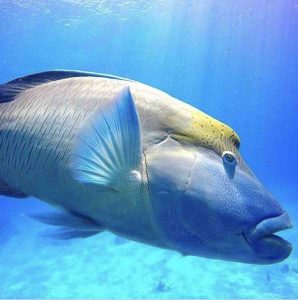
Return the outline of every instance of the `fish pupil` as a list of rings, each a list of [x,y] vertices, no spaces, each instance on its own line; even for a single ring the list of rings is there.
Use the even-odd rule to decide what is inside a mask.
[[[227,161],[230,162],[234,161],[233,160],[233,156],[229,154],[225,154],[227,155],[225,156]]]

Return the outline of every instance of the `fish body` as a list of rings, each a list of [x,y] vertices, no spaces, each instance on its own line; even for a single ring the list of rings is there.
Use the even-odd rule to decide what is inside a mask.
[[[0,86],[0,185],[4,194],[15,196],[33,196],[50,204],[61,208],[69,214],[59,217],[37,218],[51,225],[70,225],[63,237],[85,237],[104,230],[110,231],[130,239],[178,251],[186,255],[194,255],[253,263],[270,263],[284,259],[290,252],[290,245],[284,241],[270,240],[267,244],[263,241],[251,242],[255,236],[253,232],[262,221],[277,217],[279,226],[275,226],[277,230],[290,227],[290,222],[286,213],[258,181],[243,160],[239,152],[240,138],[231,128],[191,106],[176,99],[161,91],[138,82],[112,76],[63,71],[31,75]],[[238,243],[239,225],[241,229],[241,245],[238,253],[230,248]],[[235,167],[224,161],[225,157],[234,161]],[[223,243],[217,245],[214,239],[223,239]],[[262,228],[274,226],[267,222]],[[253,252],[247,241],[254,244]],[[250,203],[245,200],[253,196]]]

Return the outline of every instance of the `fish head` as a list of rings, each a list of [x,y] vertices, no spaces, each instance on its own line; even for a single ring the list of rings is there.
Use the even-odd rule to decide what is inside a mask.
[[[274,233],[292,227],[289,216],[247,166],[240,154],[237,147],[232,146],[228,147],[228,143],[221,143],[221,147],[208,147],[183,141],[169,136],[148,160],[149,178],[149,187],[153,212],[160,233],[169,247],[186,255],[190,255],[256,264],[270,264],[284,260],[290,255],[292,248],[291,244]]]
[[[201,149],[195,152],[195,160],[189,175],[188,182],[177,209],[179,220],[190,232],[202,240],[204,251],[212,257],[245,262],[262,264],[278,262],[288,257],[292,249],[291,244],[274,234],[278,231],[292,227],[289,217],[279,204],[254,175],[245,167],[237,162],[237,157],[230,151],[223,153],[221,157],[210,150]]]

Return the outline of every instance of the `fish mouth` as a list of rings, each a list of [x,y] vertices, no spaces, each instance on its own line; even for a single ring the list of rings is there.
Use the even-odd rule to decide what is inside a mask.
[[[290,254],[292,250],[292,246],[289,242],[278,236],[275,233],[288,229],[293,227],[292,223],[287,213],[284,213],[280,215],[275,217],[265,219],[260,222],[255,226],[243,231],[243,236],[246,241],[253,249],[258,257],[265,263],[279,262],[287,258]]]

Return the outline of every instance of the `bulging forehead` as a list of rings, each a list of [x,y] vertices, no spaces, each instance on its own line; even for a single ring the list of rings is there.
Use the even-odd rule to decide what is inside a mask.
[[[227,125],[204,113],[200,111],[192,112],[191,121],[191,127],[189,131],[190,135],[201,144],[205,143],[206,145],[211,144],[216,141],[226,141],[226,144],[230,144],[229,148],[230,147],[234,147],[239,148],[240,144],[240,139],[236,132],[231,128]],[[216,149],[219,145],[214,145]],[[217,152],[221,152],[219,148]]]
[[[173,137],[182,142],[188,142],[194,145],[202,147],[211,150],[220,155],[225,151],[231,151],[237,154],[240,146],[240,139],[236,132],[232,128],[227,125],[204,113],[196,109],[192,109],[194,110],[188,114],[188,120],[180,125],[175,127],[172,133]]]
[[[240,145],[240,138],[236,132],[230,127],[224,123],[193,107],[191,110],[186,110],[178,116],[167,119],[167,124],[172,130],[170,136],[179,143],[188,145],[191,147],[185,146],[195,153],[198,151],[206,155],[210,152],[209,158],[213,160],[216,156],[220,163],[221,161],[221,157],[224,151],[230,151],[234,153],[237,159],[238,167],[247,173],[253,175],[253,174],[244,161],[239,151]],[[205,149],[206,151],[201,151]]]
[[[240,145],[240,139],[236,132],[231,127],[188,104],[172,97],[167,94],[151,88],[135,84],[132,85],[138,109],[141,116],[141,121],[144,134],[154,136],[157,140],[166,133],[171,135],[176,141],[184,142],[209,149],[220,155],[225,151],[237,152]],[[152,134],[157,132],[157,135]]]

